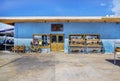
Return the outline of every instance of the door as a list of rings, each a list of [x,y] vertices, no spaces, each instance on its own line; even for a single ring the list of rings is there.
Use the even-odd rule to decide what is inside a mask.
[[[51,51],[64,51],[64,35],[62,34],[52,34],[51,37]]]

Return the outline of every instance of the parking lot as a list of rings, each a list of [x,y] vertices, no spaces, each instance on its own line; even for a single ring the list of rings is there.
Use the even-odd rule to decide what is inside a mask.
[[[113,63],[113,55],[95,54],[69,54],[59,53],[41,54],[34,54],[36,53],[30,54],[23,54],[5,53],[1,53],[0,51],[0,81],[120,81],[120,60],[117,60],[117,64],[115,66]]]

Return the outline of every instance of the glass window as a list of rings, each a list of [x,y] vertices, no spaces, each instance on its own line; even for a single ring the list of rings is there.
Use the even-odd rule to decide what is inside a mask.
[[[63,36],[58,36],[58,41],[59,43],[63,43],[64,41]]]
[[[52,24],[51,27],[51,31],[63,31],[63,24]]]
[[[57,37],[56,36],[52,36],[52,43],[57,43]]]
[[[48,46],[50,43],[50,35],[40,34],[36,35],[34,35],[33,40],[33,44],[35,45],[44,46]]]

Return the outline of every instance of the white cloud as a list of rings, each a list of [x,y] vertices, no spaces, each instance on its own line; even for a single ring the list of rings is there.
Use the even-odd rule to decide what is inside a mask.
[[[106,6],[106,4],[105,3],[101,3],[100,6]]]
[[[120,16],[120,0],[113,0],[113,8],[111,9],[115,16]]]

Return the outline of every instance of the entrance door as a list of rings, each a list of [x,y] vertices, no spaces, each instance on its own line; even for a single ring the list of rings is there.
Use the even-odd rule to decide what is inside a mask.
[[[51,51],[64,51],[64,35],[62,34],[52,34],[51,37]]]

